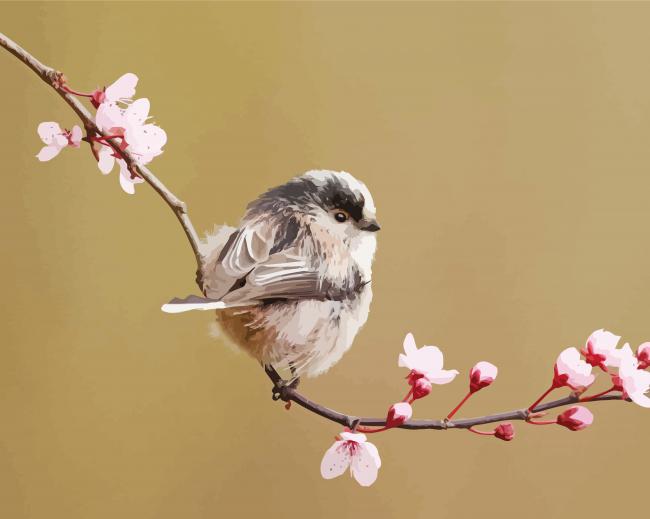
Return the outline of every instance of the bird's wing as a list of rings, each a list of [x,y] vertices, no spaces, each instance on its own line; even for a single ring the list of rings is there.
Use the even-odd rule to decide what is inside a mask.
[[[198,309],[205,310],[250,305],[274,299],[325,299],[326,292],[319,274],[309,263],[296,246],[272,253],[278,248],[276,244],[285,242],[284,236],[272,235],[265,224],[245,226],[232,233],[220,254],[210,276],[217,281],[216,287],[211,287],[208,298],[193,296],[183,299],[175,299],[163,306],[163,310],[172,313]]]

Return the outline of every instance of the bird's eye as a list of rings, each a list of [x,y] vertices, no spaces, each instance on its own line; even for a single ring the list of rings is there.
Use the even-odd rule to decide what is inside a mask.
[[[338,211],[334,213],[334,217],[338,223],[339,222],[342,223],[348,220],[348,214],[342,211]]]

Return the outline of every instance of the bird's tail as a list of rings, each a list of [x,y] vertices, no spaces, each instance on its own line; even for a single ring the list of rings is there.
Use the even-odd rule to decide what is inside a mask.
[[[224,309],[228,305],[220,300],[211,299],[194,295],[190,295],[185,298],[175,298],[163,305],[162,304],[161,311],[168,313],[180,313],[195,310],[200,310],[204,311],[209,310]]]

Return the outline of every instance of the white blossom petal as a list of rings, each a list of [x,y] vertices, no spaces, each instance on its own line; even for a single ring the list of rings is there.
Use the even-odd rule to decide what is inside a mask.
[[[328,479],[332,479],[341,475],[347,470],[351,462],[351,456],[349,451],[345,446],[345,441],[336,441],[326,452],[321,462],[320,470],[323,478]]]
[[[459,373],[459,371],[455,370],[441,370],[434,373],[426,374],[426,376],[430,382],[434,384],[441,385],[446,384],[452,382]]]
[[[38,125],[37,132],[39,136],[44,143],[49,145],[54,143],[56,135],[61,135],[62,131],[58,123],[54,122],[43,122]]]
[[[98,154],[98,166],[100,170],[103,174],[107,174],[111,172],[114,166],[115,158],[112,153],[112,149],[106,147],[102,147]]]
[[[42,148],[36,157],[37,157],[39,161],[48,161],[57,156],[60,152],[62,148],[54,145],[49,145],[51,146],[46,146]]]
[[[351,469],[352,474],[356,481],[362,486],[370,486],[376,481],[379,467],[377,463],[377,459],[374,452],[372,454],[368,449],[368,443],[360,444],[358,450],[352,458]]]
[[[414,337],[412,333],[408,333],[405,338],[403,343],[403,347],[406,355],[413,355],[417,352],[417,348],[416,343]]]
[[[106,99],[109,101],[118,101],[126,99],[130,99],[135,95],[135,91],[138,81],[138,77],[132,73],[126,73],[116,80],[113,84],[106,88],[105,93]]]

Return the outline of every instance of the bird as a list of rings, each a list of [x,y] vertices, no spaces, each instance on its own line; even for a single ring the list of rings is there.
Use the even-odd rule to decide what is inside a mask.
[[[191,310],[215,310],[217,324],[228,339],[267,367],[282,370],[290,369],[296,380],[301,376],[314,377],[326,372],[342,358],[367,320],[372,299],[372,266],[377,246],[376,234],[380,229],[372,196],[365,184],[345,171],[313,170],[268,190],[249,204],[237,228],[226,225],[218,227],[202,241],[200,251],[204,260],[200,272],[204,297],[194,296],[173,299],[162,307],[164,312],[175,313]]]

